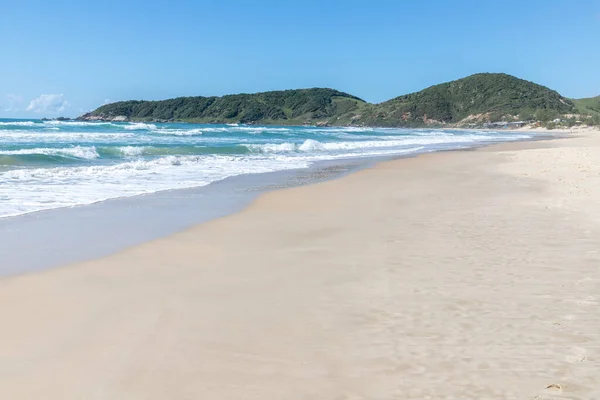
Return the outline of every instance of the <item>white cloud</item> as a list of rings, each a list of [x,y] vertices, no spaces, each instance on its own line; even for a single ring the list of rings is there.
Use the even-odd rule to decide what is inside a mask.
[[[59,113],[64,111],[70,107],[70,103],[64,99],[64,94],[43,94],[38,97],[32,100],[27,108],[27,111],[31,111],[37,113]]]
[[[5,97],[5,101],[2,102],[2,105],[5,112],[15,112],[19,111],[20,107],[23,102],[23,98],[20,96],[12,94],[6,94]]]

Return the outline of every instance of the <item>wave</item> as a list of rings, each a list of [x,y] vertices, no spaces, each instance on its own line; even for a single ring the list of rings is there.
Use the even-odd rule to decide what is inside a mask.
[[[312,139],[307,139],[301,143],[294,143],[288,142],[276,144],[253,144],[243,145],[253,152],[270,153],[293,152],[308,152],[325,151],[327,150],[334,151],[365,148],[382,147],[391,147],[405,145],[404,141],[393,140],[387,141],[366,141],[344,142],[322,142]]]
[[[124,129],[129,130],[156,130],[158,129],[156,125],[155,124],[139,123],[131,123],[123,126]]]
[[[234,175],[267,172],[295,168],[304,168],[315,162],[348,158],[388,156],[433,151],[446,148],[471,147],[477,143],[528,138],[525,134],[460,131],[345,128],[283,127],[183,125],[185,124],[105,123],[103,127],[93,128],[102,123],[88,122],[80,128],[65,128],[75,122],[63,121],[47,124],[25,121],[15,121],[27,123],[0,130],[0,217],[53,208],[92,203],[112,198],[131,196],[159,191],[200,186]]]
[[[243,131],[256,131],[256,130],[272,132],[286,132],[291,130],[291,128],[282,127],[262,126],[239,126],[232,129]]]
[[[184,169],[191,179],[201,181],[207,176],[224,174],[228,176],[232,173],[247,173],[271,171],[282,169],[296,168],[307,165],[303,163],[286,163],[281,160],[261,158],[254,158],[251,163],[246,157],[221,155],[180,156],[170,155],[154,159],[140,159],[107,165],[99,164],[95,165],[64,167],[21,169],[5,171],[0,173],[0,182],[5,179],[17,179],[22,182],[39,180],[45,178],[53,179],[70,177],[78,181],[84,181],[88,179],[101,177],[111,182],[120,176],[126,178],[133,178],[139,175],[143,175],[152,180],[155,174],[160,173],[167,179],[169,183],[177,185],[177,181],[172,179],[178,176],[176,171],[182,171],[181,167],[192,167]],[[198,170],[198,166],[205,168]],[[200,175],[198,171],[204,172]]]
[[[14,169],[0,173],[0,194],[3,194],[3,188],[10,188],[10,194],[2,203],[0,210],[0,217],[16,215],[48,209],[95,203],[109,199],[132,196],[169,190],[202,186],[232,176],[253,173],[262,173],[295,168],[303,168],[309,165],[304,161],[289,161],[259,159],[249,162],[245,157],[223,156],[168,156],[150,160],[137,160],[108,165],[97,165],[43,168]]]
[[[9,155],[13,156],[18,155],[35,155],[56,156],[91,160],[100,157],[95,147],[88,147],[74,146],[76,147],[64,148],[34,148],[30,149],[8,150],[0,151],[0,155]]]
[[[241,145],[254,152],[271,153],[290,152],[299,150],[299,145],[295,143],[287,143],[274,144],[247,144]]]
[[[77,127],[83,127],[104,126],[108,126],[110,125],[115,126],[119,126],[110,122],[102,122],[100,121],[96,122],[74,121],[52,121],[44,121],[43,124],[46,125],[57,126],[61,126],[70,127],[68,126]]]
[[[127,157],[134,156],[140,156],[144,154],[147,148],[148,147],[129,146],[126,146],[118,148],[118,151],[123,155]]]
[[[413,147],[398,149],[371,149],[352,152],[336,153],[338,154],[330,153],[295,153],[292,155],[287,154],[285,155],[273,155],[274,159],[304,161],[311,163],[319,161],[327,161],[354,158],[358,158],[391,156],[395,156],[420,152],[426,152],[434,150],[429,150],[424,146],[416,146],[418,147]]]
[[[184,156],[189,155],[242,155],[250,153],[248,149],[242,146],[235,145],[219,146],[125,146],[114,148],[103,147],[98,149],[100,154],[119,155],[126,157],[157,156],[180,155]]]
[[[31,121],[2,121],[4,122],[0,122],[0,126],[35,126],[36,124],[35,122]]]
[[[150,157],[154,158],[168,156],[192,156],[231,155],[240,156],[251,153],[248,149],[242,146],[170,146],[151,146],[143,145],[137,146],[131,145],[129,146],[75,146],[71,147],[31,148],[8,150],[0,150],[0,165],[22,165],[46,163],[53,164],[64,161],[70,163],[74,160],[93,160],[97,159],[114,160]]]
[[[181,129],[158,128],[153,130],[152,129],[152,133],[160,134],[162,135],[185,136],[195,136],[202,135],[204,129],[198,128],[189,130]]]
[[[453,144],[507,140],[512,140],[520,138],[526,138],[527,136],[518,137],[514,136],[503,138],[492,135],[478,134],[470,134],[466,135],[439,135],[410,137],[405,136],[400,139],[396,138],[391,138],[384,140],[340,141],[342,142],[322,142],[312,139],[307,139],[301,143],[288,142],[272,144],[244,144],[251,152],[270,153],[299,152],[339,151],[378,148],[403,147],[405,146]]]
[[[325,134],[325,135],[329,134],[342,133],[364,133],[373,132],[376,128],[366,127],[310,127],[308,128],[304,128],[304,131],[312,133]]]
[[[40,132],[21,130],[12,130],[6,131],[0,130],[0,140],[4,140],[9,143],[14,143],[25,142],[29,143],[60,142],[73,142],[108,141],[130,139],[135,138],[134,134],[124,132],[120,133],[116,132],[112,133],[104,132],[61,132],[54,130],[45,130]]]
[[[229,125],[226,127],[205,127],[200,129],[206,133],[228,132],[230,133],[241,132],[251,134],[255,134],[289,132],[293,130],[291,128],[279,127],[255,126],[240,126]]]

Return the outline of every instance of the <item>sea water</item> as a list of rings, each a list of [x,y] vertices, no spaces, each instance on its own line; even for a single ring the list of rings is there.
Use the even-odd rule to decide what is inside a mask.
[[[0,218],[49,209],[89,204],[109,199],[153,193],[161,191],[204,186],[231,176],[307,168],[319,161],[416,154],[422,152],[470,147],[492,142],[526,139],[531,135],[511,132],[488,132],[465,130],[363,128],[263,126],[245,125],[204,125],[173,123],[131,123],[19,120],[0,119]]]

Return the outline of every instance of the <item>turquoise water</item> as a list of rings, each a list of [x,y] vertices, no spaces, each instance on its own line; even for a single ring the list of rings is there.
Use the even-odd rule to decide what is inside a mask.
[[[166,190],[203,186],[235,175],[305,168],[318,161],[365,157],[389,156],[473,146],[488,142],[524,139],[528,135],[506,132],[499,132],[354,128],[331,128],[228,125],[162,124],[21,120],[0,119],[0,217],[12,216],[47,209],[87,204],[113,198],[132,196]]]

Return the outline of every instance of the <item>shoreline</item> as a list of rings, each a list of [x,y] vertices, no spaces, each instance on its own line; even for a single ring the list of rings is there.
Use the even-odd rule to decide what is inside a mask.
[[[595,206],[600,197],[599,136],[584,135],[553,140],[507,142],[464,151],[442,151],[380,163],[341,178],[262,194],[243,210],[100,259],[0,280],[0,317],[6,322],[0,341],[0,395],[7,398],[65,400],[87,397],[119,399],[209,398],[232,399],[362,398],[366,399],[481,398],[492,399],[573,397],[594,398],[600,395],[597,370],[600,353],[599,323],[596,316],[600,278],[597,238],[600,233],[600,215]]]
[[[349,173],[372,167],[382,162],[399,159],[424,156],[432,151],[419,151],[414,153],[368,157],[355,157],[318,161],[307,168],[284,170],[265,173],[236,175],[198,187],[166,190],[152,193],[101,200],[94,203],[36,211],[18,215],[0,218],[0,242],[6,244],[0,250],[0,278],[35,272],[108,256],[134,246],[153,240],[169,236],[199,224],[238,213],[250,205],[258,196],[272,191],[340,178]],[[504,141],[471,144],[467,147],[453,148],[439,148],[431,152],[464,151],[495,145]],[[550,131],[537,133],[534,137],[509,141],[509,143],[529,141],[550,140],[561,136]],[[32,252],[28,248],[37,249]]]
[[[309,168],[284,170],[265,173],[236,175],[200,187],[166,190],[147,194],[109,199],[87,204],[43,210],[12,216],[0,218],[0,241],[5,245],[0,248],[0,278],[33,273],[108,256],[143,243],[172,235],[196,225],[237,213],[249,205],[256,197],[271,191],[310,184],[339,177],[358,169],[367,168],[380,159],[366,158],[361,159],[336,160],[319,162]],[[36,251],[27,251],[32,247]]]
[[[511,132],[538,132],[542,133],[547,132],[565,133],[588,132],[600,132],[600,126],[578,125],[571,127],[558,126],[554,129],[550,129],[543,127],[530,124],[515,128],[509,128],[497,127],[499,128],[461,126],[456,124],[441,125],[431,124],[426,124],[410,126],[388,126],[366,125],[340,125],[298,124],[285,124],[283,120],[276,123],[270,123],[266,122],[260,123],[225,122],[196,122],[180,120],[180,121],[133,119],[134,120],[94,119],[86,119],[74,118],[69,121],[78,122],[88,122],[92,123],[96,122],[136,123],[153,123],[176,124],[207,125],[233,125],[254,126],[258,127],[262,126],[269,127],[275,126],[288,127],[343,128],[384,129],[425,129],[458,130],[490,132],[500,131]]]
[[[87,160],[92,160],[95,165],[105,165],[110,166],[112,161],[111,156],[113,151],[124,153],[123,162],[137,161],[134,157],[139,152],[139,156],[150,163],[154,161],[151,157],[146,157],[146,147],[135,147],[126,146],[122,148],[98,147],[91,144],[81,147],[72,144],[65,149],[52,147],[48,149],[40,148],[7,151],[0,154],[0,158],[7,156],[9,159],[7,164],[0,168],[0,172],[12,173],[11,171],[20,169],[19,162],[24,162],[27,168],[46,168],[72,165],[63,162],[55,164],[27,164],[31,161],[11,160],[10,157],[29,157],[31,151],[37,151],[43,153],[47,158],[55,154],[59,157],[69,159],[70,156],[80,164],[73,162],[73,166],[83,166]],[[223,174],[218,177],[214,177],[202,182],[187,183],[183,185],[173,185],[165,184],[149,188],[143,187],[132,190],[106,194],[97,194],[93,196],[84,196],[76,200],[62,202],[57,200],[51,201],[41,201],[36,204],[25,207],[14,206],[8,210],[3,210],[0,219],[19,217],[23,215],[63,208],[72,208],[96,204],[101,202],[130,197],[150,195],[158,193],[181,189],[190,189],[205,186],[233,176],[265,172],[239,171],[229,171],[229,174]],[[445,150],[447,148],[463,148],[473,146],[486,145],[500,140],[493,139],[490,135],[503,135],[520,136],[510,140],[530,139],[531,134],[524,135],[514,131],[507,131],[503,133],[491,130],[483,130],[479,133],[488,138],[476,143],[462,143],[458,139],[456,144],[447,144],[443,141],[434,140],[430,143],[426,143],[422,146],[417,143],[416,148],[396,149],[396,154],[413,153],[425,153],[429,151]],[[385,150],[375,151],[370,154],[353,155],[351,150],[348,155],[340,154],[332,154],[316,157],[318,160],[308,161],[301,166],[296,165],[292,168],[280,165],[269,169],[273,172],[290,169],[306,169],[316,164],[340,161],[340,163],[351,162],[356,159],[368,159],[394,157],[394,151],[388,150],[386,145]],[[323,144],[316,139],[317,143],[311,142],[311,137],[306,137],[303,144],[292,142],[284,142],[279,145],[288,146],[292,152],[295,147],[301,147],[294,152],[301,154],[310,152],[316,146],[319,151]],[[409,135],[416,130],[405,129],[404,132],[394,132],[400,136]],[[266,154],[280,152],[276,144],[274,148],[265,149]],[[259,148],[255,152],[262,152],[261,144],[251,145]],[[464,131],[464,133],[477,135],[472,131]],[[245,144],[241,143],[235,146],[245,148]],[[246,148],[246,151],[254,152],[254,148]],[[148,128],[152,133],[152,128],[144,127],[144,131]],[[535,133],[547,134],[543,131]],[[129,132],[126,126],[124,132]],[[148,146],[151,150],[153,150],[152,146]],[[21,203],[27,203],[26,199]],[[27,122],[33,124],[32,120]],[[450,131],[451,136],[455,134]],[[193,149],[191,155],[195,154]],[[68,188],[64,189],[69,193]],[[288,151],[287,147],[283,151]],[[170,153],[165,155],[169,157]]]

